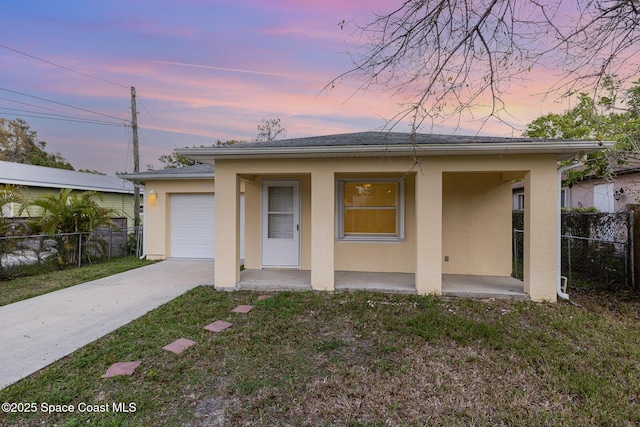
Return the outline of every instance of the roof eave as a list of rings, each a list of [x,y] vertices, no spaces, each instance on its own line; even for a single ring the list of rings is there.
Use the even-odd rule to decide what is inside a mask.
[[[585,154],[610,147],[614,142],[584,141],[564,141],[562,142],[545,142],[481,143],[434,144],[430,145],[360,145],[338,146],[307,146],[283,147],[235,148],[231,147],[217,148],[188,148],[175,150],[180,154],[199,161],[208,161],[220,159],[258,159],[281,158],[320,158],[343,157],[412,156],[480,155],[539,154],[556,154],[559,160],[569,159],[579,153]]]
[[[107,193],[130,194],[134,194],[134,189],[128,189],[122,188],[122,189],[103,187],[76,185],[71,185],[63,183],[45,183],[37,181],[30,181],[10,179],[1,179],[4,184],[26,187],[49,188],[62,189],[71,188],[69,189],[80,191],[93,191]]]
[[[134,182],[141,182],[163,180],[167,179],[172,180],[211,180],[215,178],[215,173],[201,174],[149,174],[141,175],[129,174],[131,175],[124,174],[118,175],[118,177]]]

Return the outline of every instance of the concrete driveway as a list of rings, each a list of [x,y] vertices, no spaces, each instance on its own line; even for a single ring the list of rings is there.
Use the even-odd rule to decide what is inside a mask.
[[[214,260],[170,259],[158,263],[75,286],[5,306],[0,308],[0,390],[137,318],[199,285],[213,285]]]

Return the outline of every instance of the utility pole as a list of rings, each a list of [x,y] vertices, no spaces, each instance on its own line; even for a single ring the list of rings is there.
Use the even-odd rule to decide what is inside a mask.
[[[131,99],[132,121],[133,154],[134,168],[134,173],[139,173],[139,156],[138,133],[137,119],[136,100],[136,92],[135,87],[131,86]],[[134,226],[139,228],[140,222],[140,193],[139,186],[135,185],[134,188]]]

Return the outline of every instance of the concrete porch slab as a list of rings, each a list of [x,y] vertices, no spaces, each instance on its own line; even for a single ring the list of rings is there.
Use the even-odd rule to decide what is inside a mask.
[[[310,271],[298,270],[257,270],[249,269],[241,272],[238,288],[242,290],[263,291],[278,291],[293,290],[300,291],[311,290],[311,275]]]
[[[529,295],[524,292],[524,286],[521,281],[511,277],[496,276],[456,275],[444,274],[442,278],[442,295],[476,298],[522,299],[528,301]],[[410,273],[379,273],[344,271],[335,271],[335,291],[351,291],[362,290],[378,292],[416,294],[415,283],[415,275]],[[246,270],[241,273],[241,280],[238,285],[238,289],[255,291],[306,290],[311,290],[311,276],[310,271],[293,270]]]
[[[416,294],[415,283],[415,275],[407,273],[393,273],[338,271],[335,272],[335,287],[336,291],[349,291],[364,290],[373,292],[400,293]]]
[[[442,276],[442,285],[443,295],[467,297],[472,298],[483,298],[514,299],[529,300],[530,296],[524,292],[524,285],[522,281],[508,276],[489,276],[467,275],[458,275],[446,274]]]

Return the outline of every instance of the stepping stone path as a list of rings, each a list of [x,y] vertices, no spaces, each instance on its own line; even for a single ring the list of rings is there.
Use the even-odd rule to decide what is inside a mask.
[[[190,340],[185,338],[179,338],[179,339],[164,347],[163,346],[163,350],[167,350],[176,354],[180,354],[189,347],[196,344],[196,342]]]
[[[112,364],[101,378],[108,378],[121,375],[133,375],[133,374],[142,361],[132,361],[130,362],[119,362]],[[197,343],[185,338],[180,338],[175,341],[161,348],[176,354],[180,354],[189,347]],[[206,329],[212,332],[222,332],[233,325],[229,322],[218,320],[204,327]],[[239,305],[230,312],[245,314],[249,313],[256,306],[248,305]],[[261,295],[256,299],[259,301],[272,297],[269,295]]]
[[[254,307],[255,306],[247,305],[240,305],[230,311],[237,313],[241,313],[246,314],[250,312]]]
[[[125,375],[132,375],[137,367],[141,364],[141,361],[133,361],[131,362],[118,362],[113,364],[108,368],[106,372],[101,378],[108,378],[116,376]]]
[[[228,328],[233,325],[231,323],[219,320],[216,321],[204,327],[206,329],[212,332],[220,332]]]

